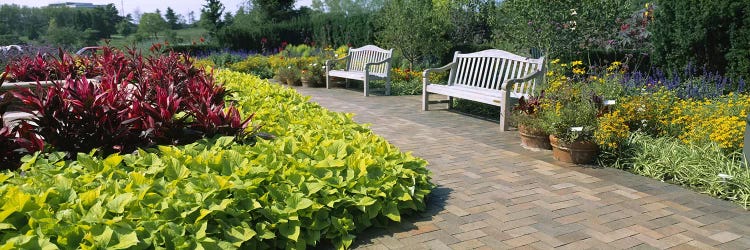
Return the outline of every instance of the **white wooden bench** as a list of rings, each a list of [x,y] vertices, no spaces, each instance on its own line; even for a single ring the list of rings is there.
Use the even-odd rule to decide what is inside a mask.
[[[535,89],[536,82],[541,80],[543,73],[543,58],[537,59],[531,59],[500,50],[491,49],[473,53],[463,54],[456,51],[452,62],[442,67],[423,70],[423,110],[428,110],[429,100],[429,94],[433,93],[448,96],[449,109],[452,104],[453,97],[475,101],[501,107],[500,122],[502,131],[508,130],[508,117],[511,106],[511,98],[519,99],[523,96],[529,97]],[[429,81],[429,73],[450,70],[448,79],[446,84],[434,84]]]
[[[347,79],[347,88],[348,86],[348,79],[359,80],[364,82],[363,86],[364,90],[364,96],[369,96],[369,82],[372,80],[385,80],[386,84],[385,94],[390,96],[390,72],[391,58],[393,49],[386,50],[373,45],[367,45],[362,47],[350,49],[347,56],[343,58],[326,61],[326,87],[330,89],[330,77],[338,77]],[[346,65],[344,69],[338,70],[332,69],[333,63],[337,61],[346,61]]]

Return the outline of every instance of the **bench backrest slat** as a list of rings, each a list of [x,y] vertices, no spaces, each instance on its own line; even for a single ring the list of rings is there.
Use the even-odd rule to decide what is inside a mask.
[[[392,53],[392,49],[390,50],[386,50],[373,45],[368,45],[358,48],[354,48],[350,49],[348,54],[350,58],[347,64],[346,71],[365,71],[365,67],[367,63],[372,63],[381,61],[391,57]],[[383,74],[389,74],[389,63],[385,64],[377,65],[370,68],[370,73]]]
[[[510,79],[522,78],[537,70],[542,70],[543,66],[543,58],[539,59],[533,59],[520,56],[505,51],[492,49],[473,53],[462,54],[458,51],[454,56],[454,69],[449,77],[448,85],[463,85],[478,88],[499,90],[504,82]],[[511,87],[509,90],[517,94],[528,95],[534,91],[537,79],[534,79],[527,82],[518,83]]]

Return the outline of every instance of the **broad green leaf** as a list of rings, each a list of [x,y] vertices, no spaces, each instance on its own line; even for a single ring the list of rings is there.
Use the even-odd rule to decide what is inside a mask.
[[[13,176],[11,172],[6,173],[2,172],[0,172],[0,184],[1,184],[6,180],[12,177]]]
[[[325,184],[320,182],[306,182],[305,185],[307,187],[308,191],[308,193],[306,194],[310,195],[314,194],[321,190],[321,189],[325,187]]]
[[[16,229],[12,224],[8,223],[0,223],[0,230],[11,229]]]
[[[86,169],[94,173],[98,173],[102,171],[101,166],[101,165],[94,160],[90,155],[82,153],[78,153],[77,156],[76,161],[82,166]]]
[[[118,244],[117,244],[113,246],[109,246],[108,248],[113,249],[126,249],[136,245],[140,242],[135,231],[131,231],[130,233],[124,234],[118,234],[117,236]]]
[[[80,199],[82,205],[86,207],[90,206],[95,203],[100,196],[101,195],[101,191],[100,186],[96,188],[85,192],[79,195],[79,199]]]
[[[359,199],[357,200],[356,205],[359,206],[369,206],[375,203],[377,200],[374,199],[368,196],[366,196]]]
[[[394,221],[399,222],[400,222],[400,213],[398,209],[397,203],[393,202],[390,202],[384,207],[383,211],[384,215]]]
[[[292,212],[308,208],[309,207],[315,203],[311,200],[303,197],[303,194],[299,193],[295,193],[290,196],[286,199],[285,198],[285,203],[287,207],[285,210],[287,209],[291,212]]]
[[[230,182],[230,178],[232,177],[228,177],[216,175],[214,177],[213,175],[215,182],[219,185],[219,189],[221,190],[232,187],[232,183]]]
[[[122,162],[123,158],[123,157],[118,154],[113,154],[104,159],[103,162],[105,169],[113,169],[119,165]]]
[[[228,234],[237,239],[236,241],[229,241],[232,242],[234,246],[239,247],[240,247],[242,243],[247,241],[251,239],[256,235],[255,231],[249,228],[240,226],[241,227],[235,227],[231,228],[228,232]]]
[[[106,207],[107,207],[109,211],[116,213],[121,213],[125,212],[125,208],[133,199],[133,194],[131,193],[124,193],[116,196],[111,200],[107,203]]]
[[[97,202],[89,208],[85,215],[81,218],[83,222],[95,223],[99,223],[103,221],[104,219],[104,215],[106,214],[106,210],[101,206],[102,202],[100,201],[98,202]]]
[[[204,239],[206,236],[207,223],[205,220],[203,223],[202,221],[200,228],[196,231],[195,235],[196,239]]]
[[[109,227],[101,225],[97,225],[99,226],[95,226],[91,233],[92,233],[93,237],[94,245],[100,247],[104,248],[109,247],[110,243],[115,232]]]
[[[297,220],[291,220],[284,223],[280,223],[278,226],[279,231],[281,235],[285,237],[294,241],[297,241],[300,233],[300,222]]]
[[[40,238],[37,236],[19,235],[9,239],[2,245],[0,245],[0,249],[28,249],[51,250],[60,249],[46,238]]]

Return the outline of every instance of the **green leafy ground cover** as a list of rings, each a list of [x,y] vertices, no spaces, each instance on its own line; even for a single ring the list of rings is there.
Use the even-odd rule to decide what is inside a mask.
[[[292,90],[268,83],[254,76],[228,71],[219,71],[216,78],[231,91],[245,115],[256,113],[253,121],[278,138],[271,140],[260,140],[253,146],[234,143],[231,137],[206,139],[184,146],[162,146],[126,155],[113,154],[100,159],[95,153],[77,155],[76,160],[63,161],[62,152],[26,157],[22,172],[0,172],[0,248],[86,249],[97,248],[161,248],[176,249],[287,248],[300,249],[328,240],[340,249],[349,246],[357,233],[367,227],[400,220],[403,213],[425,208],[424,199],[432,187],[425,161],[400,151],[366,127],[352,122],[351,115],[328,111]]]

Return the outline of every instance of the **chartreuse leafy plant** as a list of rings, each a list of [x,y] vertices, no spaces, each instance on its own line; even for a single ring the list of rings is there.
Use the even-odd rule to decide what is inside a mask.
[[[399,220],[404,212],[425,209],[424,199],[432,187],[425,161],[402,152],[364,126],[352,122],[351,115],[327,111],[291,90],[270,84],[253,76],[227,71],[218,71],[217,76],[233,94],[241,113],[255,113],[254,123],[277,137],[272,140],[259,140],[253,146],[236,143],[233,137],[206,138],[184,146],[162,146],[138,151],[134,154],[101,156],[97,153],[78,153],[74,159],[66,160],[63,153],[38,154],[26,157],[20,172],[0,172],[0,248],[37,249],[107,248],[228,249],[238,248],[251,249],[285,248],[300,249],[328,240],[340,249],[348,247],[358,232],[369,226]]]

